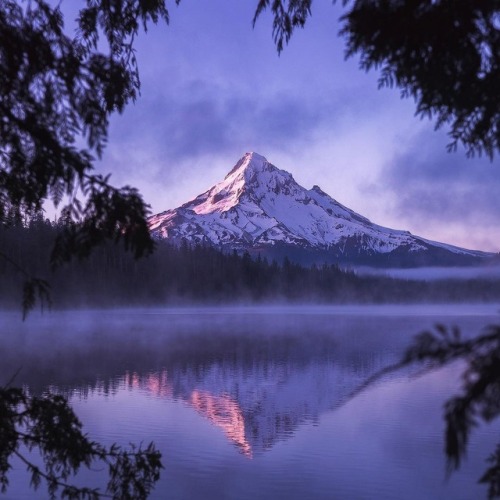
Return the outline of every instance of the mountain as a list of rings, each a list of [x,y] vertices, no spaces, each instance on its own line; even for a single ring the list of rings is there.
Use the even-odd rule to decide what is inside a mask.
[[[244,155],[227,175],[224,180],[180,207],[162,212],[149,218],[149,227],[154,237],[178,243],[183,242],[209,244],[229,250],[247,251],[280,259],[286,256],[291,260],[306,264],[314,262],[324,262],[359,265],[398,266],[410,267],[428,265],[476,265],[493,255],[488,253],[470,250],[424,239],[406,231],[390,229],[376,224],[339,203],[316,186],[308,190],[299,185],[289,172],[278,169],[259,154],[252,152]]]

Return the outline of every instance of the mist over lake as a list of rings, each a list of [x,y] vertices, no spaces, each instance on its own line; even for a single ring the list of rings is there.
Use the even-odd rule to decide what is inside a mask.
[[[477,483],[496,444],[498,424],[480,427],[473,433],[466,463],[446,481],[442,411],[444,401],[459,389],[460,363],[415,379],[408,370],[392,373],[353,398],[349,397],[372,373],[398,360],[416,333],[440,323],[458,326],[466,337],[477,335],[486,325],[498,322],[498,305],[461,305],[218,307],[96,310],[34,313],[23,323],[18,312],[0,314],[0,379],[4,384],[17,372],[14,383],[36,394],[50,389],[67,396],[91,437],[105,443],[155,442],[162,453],[165,470],[151,498],[164,499],[302,498],[467,499],[484,497],[487,489]],[[16,462],[6,498],[46,498],[46,491],[31,491],[22,465]],[[87,473],[81,480],[99,486],[99,474]]]
[[[453,280],[457,282],[461,280],[470,280],[477,279],[493,281],[498,281],[500,278],[500,266],[493,266],[448,267],[429,267],[407,268],[385,268],[363,267],[355,268],[355,272],[361,276],[384,276],[398,279],[422,281]]]

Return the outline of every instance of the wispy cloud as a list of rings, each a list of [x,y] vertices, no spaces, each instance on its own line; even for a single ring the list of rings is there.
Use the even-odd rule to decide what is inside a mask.
[[[393,198],[393,210],[408,224],[428,231],[437,237],[442,234],[468,245],[478,242],[489,249],[498,251],[500,247],[500,229],[497,224],[500,219],[500,173],[498,169],[498,162],[491,162],[481,158],[467,158],[463,150],[447,153],[445,146],[449,140],[444,133],[427,130],[418,135],[412,145],[392,158],[381,172],[381,180],[387,188],[387,195]]]

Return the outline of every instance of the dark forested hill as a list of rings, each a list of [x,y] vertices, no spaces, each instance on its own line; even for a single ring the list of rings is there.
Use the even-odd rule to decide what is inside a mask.
[[[160,241],[153,255],[137,261],[119,246],[110,244],[101,247],[87,259],[72,261],[52,270],[49,264],[52,245],[61,227],[60,223],[51,223],[37,215],[27,223],[15,222],[8,229],[0,228],[0,236],[3,251],[32,276],[47,279],[51,286],[53,307],[94,307],[135,306],[198,303],[268,303],[289,301],[312,303],[327,303],[445,301],[492,301],[500,299],[500,282],[488,280],[448,281],[432,282],[399,280],[382,277],[361,277],[330,264],[308,267],[292,263],[286,257],[280,265],[275,261],[271,262],[259,255],[252,257],[248,254],[225,253],[210,246],[190,246],[186,243],[176,246]],[[20,307],[22,287],[25,276],[8,261],[0,257],[0,306],[5,307]]]

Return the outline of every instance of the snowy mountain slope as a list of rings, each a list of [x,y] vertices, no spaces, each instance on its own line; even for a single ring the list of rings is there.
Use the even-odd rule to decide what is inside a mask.
[[[205,243],[232,249],[267,251],[271,254],[294,255],[294,260],[301,260],[300,254],[316,255],[319,260],[328,260],[334,262],[356,262],[393,265],[444,264],[456,265],[476,262],[491,255],[484,252],[468,250],[419,238],[406,231],[390,229],[374,224],[368,219],[343,206],[316,186],[308,190],[296,183],[291,174],[277,168],[260,155],[252,152],[244,155],[222,181],[194,199],[177,208],[154,215],[149,220],[150,229],[154,237],[178,242],[183,241]]]

